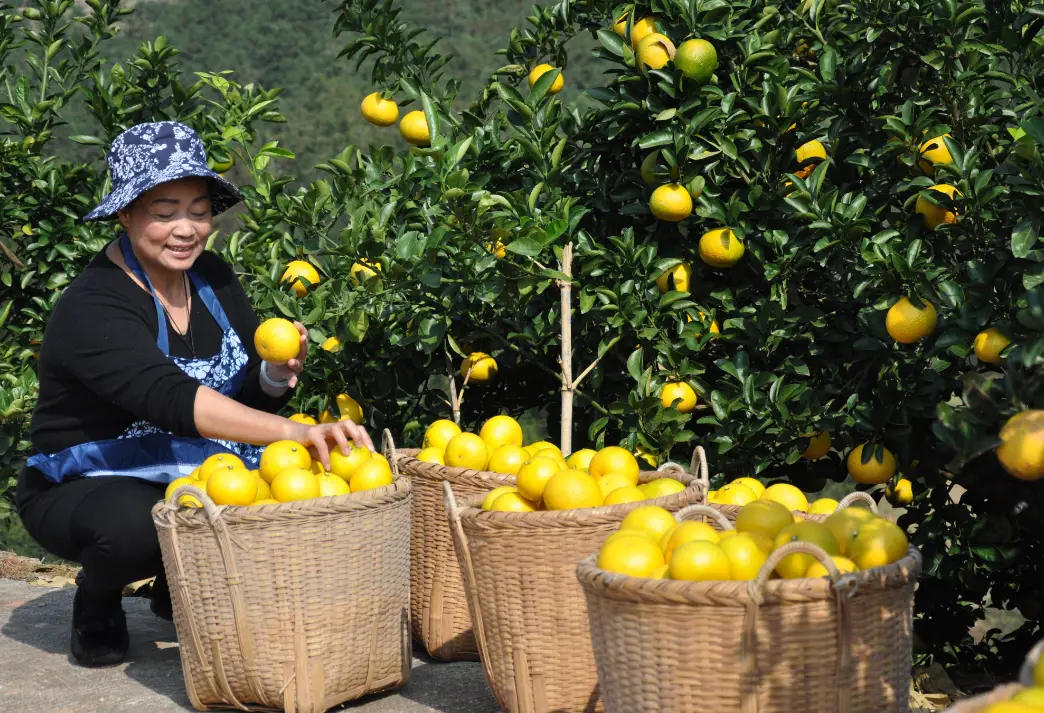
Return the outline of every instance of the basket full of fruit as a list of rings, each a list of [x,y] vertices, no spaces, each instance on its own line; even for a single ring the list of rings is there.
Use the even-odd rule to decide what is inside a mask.
[[[905,713],[908,709],[909,673],[912,654],[912,604],[921,558],[898,526],[863,507],[842,507],[831,515],[796,515],[779,503],[759,499],[741,508],[733,521],[718,507],[692,506],[677,514],[651,512],[629,516],[596,553],[583,560],[575,572],[587,598],[592,640],[606,712],[617,713],[636,711],[682,713],[777,713],[801,711],[824,713]]]
[[[519,472],[513,485],[459,500],[452,483],[444,483],[445,501],[485,675],[503,710],[515,713],[588,712],[602,710],[583,594],[573,572],[581,559],[600,545],[630,512],[652,505],[669,512],[706,500],[708,470],[702,447],[695,450],[696,476],[671,463],[658,472],[641,473],[633,454],[622,448],[610,445],[592,456],[585,469],[547,462],[542,456],[531,459]]]
[[[946,709],[946,713],[1039,713],[1044,710],[1044,639],[1030,651],[1021,669],[1018,682],[1002,685],[987,693],[960,701],[950,708]]]
[[[356,476],[346,481],[313,466],[307,450],[291,441],[270,445],[262,455],[258,472],[248,471],[227,453],[201,465],[195,477],[177,480],[153,510],[172,599],[186,689],[192,706],[200,710],[218,707],[316,713],[372,692],[399,686],[407,681],[412,661],[409,625],[409,553],[411,481],[393,472],[395,462],[364,449],[368,466],[355,469]]]

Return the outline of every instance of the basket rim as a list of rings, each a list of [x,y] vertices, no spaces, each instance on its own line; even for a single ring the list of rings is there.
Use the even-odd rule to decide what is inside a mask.
[[[372,489],[344,495],[326,496],[305,500],[291,501],[275,504],[240,506],[215,506],[226,524],[253,524],[269,521],[285,522],[297,519],[335,515],[347,512],[371,509],[400,502],[408,498],[412,491],[412,483],[407,476],[400,474],[391,484]],[[169,502],[161,499],[152,509],[153,520],[159,526],[196,527],[210,529],[212,525],[205,509],[193,507],[171,507]]]
[[[604,597],[653,604],[685,604],[746,607],[754,601],[749,590],[752,581],[689,581],[647,579],[609,572],[596,566],[597,552],[582,559],[576,570],[577,579],[585,589]],[[877,591],[895,588],[916,581],[921,570],[922,558],[919,551],[910,544],[906,555],[895,563],[842,576],[844,583],[854,596],[865,590]],[[836,594],[830,578],[772,579],[766,582],[761,594],[762,603],[792,603],[819,600],[834,600]]]
[[[487,485],[494,482],[504,485],[514,484],[515,476],[497,472],[449,466],[421,461],[415,457],[418,452],[410,453],[399,449],[396,453],[396,461],[405,472],[412,477],[422,477],[437,482],[448,481],[454,485],[465,485],[476,484]]]

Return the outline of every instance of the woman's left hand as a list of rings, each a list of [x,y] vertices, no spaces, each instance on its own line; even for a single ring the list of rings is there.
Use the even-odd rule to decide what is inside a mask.
[[[302,323],[295,321],[294,325],[300,334],[300,347],[297,357],[289,360],[285,365],[275,365],[269,364],[267,371],[271,378],[278,381],[289,380],[288,388],[294,388],[298,382],[298,376],[303,370],[308,350],[308,336],[306,328]]]

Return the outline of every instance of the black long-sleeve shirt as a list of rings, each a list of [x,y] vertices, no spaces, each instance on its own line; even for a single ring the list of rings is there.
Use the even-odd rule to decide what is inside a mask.
[[[143,419],[180,437],[199,437],[194,420],[194,400],[201,383],[184,372],[157,348],[158,322],[153,299],[102,251],[66,289],[50,317],[41,348],[38,369],[40,391],[29,431],[34,452],[53,453],[81,443],[115,438],[133,423]],[[261,362],[252,340],[259,321],[246,295],[230,267],[217,255],[204,251],[193,267],[210,285],[248,353],[247,373],[240,390],[233,398],[249,407],[277,412],[290,397],[272,398],[262,391],[259,380]],[[190,319],[194,354],[186,338],[173,329],[168,320],[164,326],[168,331],[170,356],[205,358],[219,353],[223,334],[193,286]],[[27,468],[27,477],[40,487],[46,484],[40,472]]]

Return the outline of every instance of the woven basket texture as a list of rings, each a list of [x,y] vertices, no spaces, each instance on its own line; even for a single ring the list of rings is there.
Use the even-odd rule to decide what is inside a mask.
[[[576,570],[587,599],[593,645],[607,713],[794,713],[903,713],[907,712],[912,659],[912,601],[922,558],[913,547],[897,564],[849,575],[841,575],[823,550],[805,543],[792,543],[772,554],[756,581],[696,582],[641,579],[605,572],[596,566],[596,554],[585,559]],[[829,579],[769,580],[777,560],[795,551],[815,554],[832,573]],[[720,529],[730,529],[734,508],[719,508],[710,518],[698,506],[678,515],[683,519],[704,518]],[[806,519],[820,521],[825,517],[806,515]]]
[[[227,708],[317,713],[369,693],[398,686],[407,681],[412,663],[409,623],[409,553],[411,482],[401,475],[391,485],[355,494],[262,506],[216,507],[201,490],[187,485],[173,495],[193,494],[203,502],[204,509],[176,508],[161,502],[153,510],[170,587],[187,695],[195,709]]]
[[[459,565],[455,555],[444,503],[443,481],[448,481],[459,498],[470,498],[485,494],[497,486],[514,484],[515,477],[498,473],[451,467],[416,460],[417,450],[402,450],[397,453],[399,468],[413,483],[411,562],[411,614],[413,637],[421,642],[431,657],[444,660],[477,660],[478,654]]]
[[[670,463],[670,469],[640,474],[641,483],[669,475],[687,484],[685,491],[653,500],[591,509],[526,513],[489,512],[480,510],[481,496],[457,502],[452,486],[446,485],[446,505],[453,528],[455,549],[465,577],[465,587],[486,677],[501,707],[509,713],[589,713],[602,710],[584,597],[574,574],[579,561],[599,548],[627,513],[643,505],[655,504],[674,511],[692,503],[704,501],[707,492],[706,461],[702,458],[699,478]]]

